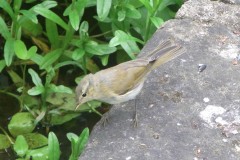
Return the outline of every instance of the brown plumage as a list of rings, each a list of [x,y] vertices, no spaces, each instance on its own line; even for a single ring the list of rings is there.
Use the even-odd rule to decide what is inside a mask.
[[[175,45],[171,40],[167,40],[156,47],[151,53],[137,59],[122,63],[113,67],[100,71],[94,74],[90,74],[86,75],[78,85],[76,89],[76,93],[79,101],[79,105],[78,106],[86,102],[93,100],[97,100],[108,103],[113,104],[119,103],[133,99],[138,95],[142,88],[145,80],[147,76],[152,70],[161,65],[175,58],[183,53],[184,51],[182,47]]]

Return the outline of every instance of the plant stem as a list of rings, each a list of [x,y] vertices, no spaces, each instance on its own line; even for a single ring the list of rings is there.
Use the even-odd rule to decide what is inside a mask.
[[[154,6],[154,9],[152,13],[151,14],[148,10],[148,13],[146,21],[146,31],[144,39],[145,42],[148,40],[151,27],[151,23],[150,18],[155,15],[156,15],[157,11],[159,7],[162,2],[163,1],[158,1],[158,4]]]
[[[1,90],[0,89],[0,93],[2,93],[10,96],[16,98],[20,103],[21,101],[18,95],[16,95],[12,93]]]
[[[89,107],[90,107],[92,111],[102,117],[102,114],[99,112],[93,107],[92,106],[90,103],[87,103]]]
[[[0,126],[0,128],[2,131],[7,137],[11,144],[15,144],[14,143],[12,139],[4,129]]]
[[[95,38],[100,37],[112,32],[112,30],[108,30],[110,31],[106,31],[106,32],[95,35],[90,36],[91,38]]]

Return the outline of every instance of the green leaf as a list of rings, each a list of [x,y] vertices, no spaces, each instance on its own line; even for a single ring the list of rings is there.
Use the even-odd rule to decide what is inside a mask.
[[[88,142],[89,134],[89,129],[87,128],[85,128],[82,132],[80,136],[79,137],[78,144],[77,142],[78,148],[78,153],[79,155],[78,156],[82,153],[85,147],[87,142]]]
[[[40,69],[46,69],[50,66],[53,65],[54,62],[58,60],[57,59],[61,56],[62,52],[62,49],[58,49],[54,50],[48,53],[44,56],[42,61],[40,65]]]
[[[78,62],[72,61],[66,61],[58,63],[54,66],[54,69],[57,69],[64,66],[69,65],[73,65],[77,66],[83,70],[84,70],[83,66]]]
[[[73,138],[75,137],[70,137],[71,139],[70,138],[71,146],[71,151],[72,149],[71,156],[70,154],[69,160],[76,160],[78,156],[77,142],[78,141]],[[77,138],[78,140],[78,137]]]
[[[71,89],[65,86],[61,85],[57,86],[53,84],[50,84],[49,86],[51,90],[51,91],[61,93],[65,93],[72,94],[73,93]]]
[[[176,4],[178,4],[180,7],[184,2],[184,0],[175,0]]]
[[[35,126],[33,122],[34,122],[35,118],[28,112],[18,112],[20,113],[16,113],[12,118],[9,124],[8,125],[8,129],[10,133],[14,136],[21,135],[21,134],[30,133],[34,130]]]
[[[89,42],[85,44],[85,51],[94,55],[105,55],[115,52],[117,50],[116,47],[112,47],[111,45],[111,47],[106,44],[98,44],[94,41],[89,41]]]
[[[101,57],[100,58],[103,66],[106,66],[108,63],[109,55],[105,55]]]
[[[122,48],[126,51],[130,58],[133,59],[135,58],[135,54],[136,56],[140,51],[136,43],[134,42],[126,42],[128,43],[123,43],[121,44]]]
[[[42,63],[43,59],[43,57],[41,55],[37,54],[33,54],[31,58],[30,59],[34,62],[39,65]]]
[[[14,43],[14,50],[18,58],[23,59],[28,59],[27,50],[27,48],[23,41],[19,40],[16,40]]]
[[[80,136],[78,138],[75,134],[71,133],[67,134],[68,139],[72,142],[71,143],[72,152],[70,156],[69,160],[74,160],[78,159],[78,158],[84,149],[89,137],[89,129],[87,128],[85,128],[82,132]]]
[[[124,32],[120,30],[116,30],[118,31],[115,31],[115,36],[110,40],[109,45],[111,47],[115,46],[120,45],[123,43],[125,43],[131,41],[138,42],[142,44],[144,43],[144,42]]]
[[[14,39],[12,38],[8,38],[5,43],[4,48],[4,58],[7,66],[10,66],[12,62],[14,54],[14,44],[13,46],[14,42]]]
[[[174,0],[162,0],[162,1],[159,6],[158,9],[158,11],[162,11],[164,9],[168,6],[174,4],[176,4],[176,1]]]
[[[22,0],[14,0],[13,7],[15,12],[18,12],[21,7],[22,3]]]
[[[137,20],[131,21],[130,22],[134,30],[144,39],[145,39],[145,37],[147,30],[146,32],[147,28],[146,28],[147,26],[146,25],[147,21],[146,23],[147,18],[149,20],[148,12],[147,11],[145,7],[142,7],[137,10],[140,12],[141,16],[141,18]]]
[[[33,8],[38,7],[48,9],[52,8],[56,6],[57,6],[57,2],[52,0],[46,0],[48,1],[43,1],[43,2],[33,7]]]
[[[34,46],[30,47],[30,49],[28,51],[28,55],[31,55],[31,58],[35,53],[36,55],[37,50],[37,47],[35,46]]]
[[[34,2],[38,0],[25,0],[25,3],[33,3]]]
[[[69,19],[71,24],[75,31],[77,31],[79,29],[80,19],[78,12],[76,9],[74,9],[70,11],[69,15]]]
[[[30,58],[30,55],[28,55],[28,52],[26,47],[23,41],[19,40],[15,40],[14,45],[14,50],[16,54],[16,55],[19,59],[26,60]]]
[[[70,42],[71,45],[79,48],[83,47],[83,45],[85,42],[81,39],[72,39]],[[68,51],[67,55],[71,53],[71,49],[70,51]],[[85,40],[88,41],[88,40],[89,39]],[[79,34],[80,34],[80,33],[79,32]],[[66,52],[65,51],[65,53],[66,53]]]
[[[108,15],[111,7],[112,1],[113,0],[97,0],[97,12],[98,16],[101,21],[105,20],[105,19]]]
[[[126,12],[126,17],[133,18],[133,19],[137,19],[141,18],[141,13],[133,6],[129,4],[126,4],[126,9],[127,7]]]
[[[8,148],[12,145],[11,144],[7,136],[2,134],[0,134],[0,150],[3,150]]]
[[[79,14],[79,19],[81,20],[82,15],[83,17],[84,10],[86,6],[89,1],[90,0],[79,0],[75,1],[75,3],[70,4],[65,10],[63,14],[65,16],[69,16],[70,13],[73,8],[76,9]]]
[[[14,15],[14,13],[9,3],[7,2],[9,1],[4,0],[0,0],[0,7],[10,15],[11,19],[13,19]]]
[[[34,23],[37,24],[38,22],[38,20],[35,13],[31,10],[20,10],[19,12],[23,14],[23,15]]]
[[[96,0],[87,0],[86,8],[87,7],[91,7],[96,6]]]
[[[5,60],[0,60],[0,74],[6,65]]]
[[[156,28],[160,28],[160,27],[164,22],[164,20],[158,17],[152,17],[150,18],[152,22],[155,26]]]
[[[37,86],[43,86],[42,82],[39,76],[38,75],[34,70],[30,68],[29,70],[28,68],[28,72],[31,76],[33,83]]]
[[[91,72],[91,73],[95,73],[99,71],[100,69],[96,63],[95,65],[95,62],[90,58],[86,57],[86,66],[83,67],[87,67],[85,68]]]
[[[69,110],[65,110],[67,108],[61,107],[61,109],[65,109],[61,111],[65,111],[66,112],[61,113],[63,112],[60,112],[60,114],[51,114],[51,118],[50,123],[52,125],[60,125],[65,123],[68,122],[74,118],[79,117],[80,113],[75,113],[73,112],[69,113]],[[74,109],[71,110],[74,111]],[[76,108],[76,105],[75,106]]]
[[[25,19],[20,22],[19,22],[22,28],[23,33],[29,36],[29,37],[34,36],[32,37],[36,37],[43,33],[43,31],[42,27],[40,23],[36,24],[32,21],[26,18]]]
[[[48,151],[48,146],[45,147],[32,150],[28,150],[26,154],[26,158],[24,159],[31,160],[29,159],[36,160],[49,160],[48,155],[49,149]]]
[[[139,0],[146,8],[150,14],[152,14],[154,10],[150,4],[150,1],[148,0]]]
[[[41,112],[39,113],[35,119],[34,124],[37,125],[42,119],[43,121],[44,116],[45,118],[46,112],[46,108],[43,108]]]
[[[118,12],[118,21],[120,21],[120,22],[124,20],[126,16],[126,11],[125,10],[121,10],[119,11]]]
[[[89,25],[87,21],[83,21],[80,26],[79,33],[81,42],[88,38],[88,33]]]
[[[32,96],[34,96],[42,94],[45,90],[46,89],[42,86],[36,86],[32,87],[32,88],[28,90],[28,94]]]
[[[45,83],[45,86],[47,86],[47,88],[53,79],[55,75],[55,70],[51,67],[50,66],[47,72]]]
[[[87,21],[83,21],[80,26],[80,32],[84,32],[87,33],[89,28],[89,25]]]
[[[27,133],[29,134],[25,134],[23,135],[26,140],[30,150],[31,149],[42,147],[48,144],[48,140],[47,137],[46,137],[43,135],[39,133]]]
[[[74,108],[73,106],[76,105],[76,101],[75,96],[74,94],[60,93],[56,93],[52,92],[48,94],[46,98],[46,102],[47,102],[53,105],[54,106],[58,106],[58,110],[60,106],[64,105],[64,103],[66,103],[70,105],[70,106],[65,107],[67,108],[62,108],[60,109],[71,110],[67,107]],[[62,116],[64,115],[59,115]]]
[[[75,4],[74,3],[74,8],[78,11],[80,19],[79,17],[80,21],[82,16],[83,16],[85,7],[86,7],[87,3],[87,2],[90,0],[77,0]]]
[[[79,107],[77,112],[76,114],[75,109],[77,105],[76,100],[76,96],[75,94],[61,93],[56,93],[52,92],[46,96],[46,102],[50,103],[51,105],[56,107],[57,105],[57,111],[61,111],[65,110],[67,112],[66,116],[64,113],[52,114],[51,119],[51,124],[56,125],[58,125],[70,120],[75,117],[79,116],[79,112],[85,112],[91,110],[87,103],[84,104]],[[88,103],[91,104],[92,108],[96,108],[102,105],[101,104],[99,101],[92,101]],[[71,114],[69,112],[69,111],[73,111],[75,112],[70,112],[74,114]]]
[[[64,11],[63,16],[69,16],[69,14],[72,8],[72,4],[70,4]]]
[[[75,134],[73,133],[67,133],[67,137],[70,142],[72,139],[76,142],[77,142],[79,137]]]
[[[69,160],[76,160],[79,154],[78,155],[77,141],[76,142],[73,138],[70,140],[71,144],[71,148],[72,152],[69,158]]]
[[[18,87],[22,87],[23,85],[23,80],[16,72],[11,69],[7,70],[8,74],[11,78],[11,79],[16,86]]]
[[[0,15],[0,26],[1,30],[0,28],[0,33],[4,38],[5,39],[7,40],[8,39],[11,37],[11,33],[9,32],[8,27],[5,22]],[[0,4],[1,6],[1,1]]]
[[[74,2],[66,8],[63,14],[65,16],[69,16],[70,23],[74,29],[74,30],[78,30],[79,29],[79,25],[81,20],[84,13],[84,10],[86,6],[87,2],[87,0],[78,0]]]
[[[46,30],[47,36],[50,42],[53,49],[57,48],[59,43],[59,38],[57,25],[53,22],[47,19],[46,20]]]
[[[53,132],[50,132],[48,136],[48,140],[49,152],[48,151],[49,159],[52,160],[59,160],[60,156],[60,149],[58,140],[56,136]]]
[[[85,50],[81,48],[77,48],[79,49],[75,49],[73,52],[72,57],[73,60],[78,60],[82,58],[85,54]]]
[[[26,153],[28,149],[28,145],[24,137],[25,136],[20,135],[18,136],[17,136],[16,140],[13,146],[14,150],[17,154],[18,156],[23,157]]]
[[[23,100],[22,104],[26,105],[29,109],[32,109],[39,106],[40,100],[39,98],[35,97],[29,95],[24,93],[25,94],[22,94],[19,98]]]
[[[140,50],[139,49],[136,43],[136,42],[143,43],[142,41],[122,31],[118,30],[115,33],[115,37],[110,40],[109,46],[114,46],[121,45],[122,47],[133,60],[136,57],[133,55],[139,53]]]
[[[56,23],[63,28],[63,29],[68,30],[68,26],[60,17],[50,10],[49,10],[45,8],[39,7],[34,7],[34,11],[39,14],[48,19]]]

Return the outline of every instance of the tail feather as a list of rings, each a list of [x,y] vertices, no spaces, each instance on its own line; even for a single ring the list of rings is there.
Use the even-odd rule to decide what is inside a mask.
[[[161,42],[163,43],[158,44],[158,45],[151,53],[146,55],[146,57],[150,57],[154,55],[161,50],[168,47],[172,46],[173,42],[173,40],[172,42],[169,38],[168,40]]]
[[[149,57],[152,62],[154,62],[152,66],[152,70],[153,69],[165,63],[166,63],[171,60],[174,59],[179,56],[185,52],[185,49],[180,46],[173,45],[175,46],[168,47],[160,50],[150,57]]]
[[[144,81],[145,77],[150,73],[150,71],[171,60],[177,57],[185,52],[185,49],[180,46],[175,45],[172,41],[168,40],[158,45],[154,51],[149,54],[145,57],[138,59],[140,60],[144,60],[145,63],[147,59],[148,63],[149,62],[144,71],[144,72],[139,75],[135,80],[136,83],[132,86],[136,86]]]
[[[159,44],[151,53],[146,56],[147,57],[149,62],[152,63],[151,70],[154,69],[159,66],[177,57],[185,52],[185,49],[180,46],[176,45],[173,41],[169,39]]]
[[[168,53],[173,51],[177,46],[172,46],[165,48],[161,49],[163,48],[160,49],[156,52],[155,53],[148,57],[149,62],[152,62],[160,58],[166,54],[168,54]]]

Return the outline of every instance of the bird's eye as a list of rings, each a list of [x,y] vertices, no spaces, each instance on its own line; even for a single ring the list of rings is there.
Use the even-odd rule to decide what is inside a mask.
[[[86,97],[87,94],[85,92],[83,95],[82,93],[82,97]]]

